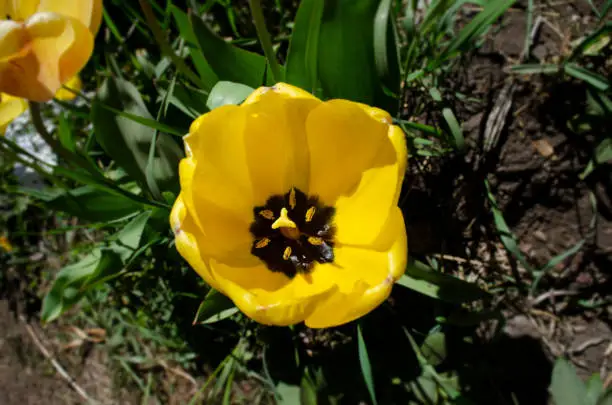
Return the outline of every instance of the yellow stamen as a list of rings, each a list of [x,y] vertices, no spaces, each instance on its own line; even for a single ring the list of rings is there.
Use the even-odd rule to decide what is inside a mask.
[[[283,207],[280,212],[280,216],[271,226],[272,229],[284,228],[288,228],[297,229],[297,225],[288,217],[288,211],[287,209]]]
[[[316,211],[316,207],[315,206],[311,206],[307,211],[305,215],[305,221],[307,222],[311,222],[313,218]]]
[[[260,215],[266,219],[271,220],[275,219],[274,218],[274,213],[270,210],[266,209],[259,212],[259,216]]]
[[[324,242],[322,238],[316,237],[311,237],[308,237],[308,242],[312,245],[319,246],[323,244]]]
[[[283,259],[286,260],[288,260],[290,258],[292,251],[291,247],[288,246],[284,251],[283,255]]]
[[[295,188],[292,187],[290,191],[289,198],[289,204],[292,210],[293,209],[294,209],[297,203],[296,201],[296,197]]]
[[[263,248],[267,246],[270,242],[270,239],[264,237],[255,244],[255,247],[259,249],[259,248]]]

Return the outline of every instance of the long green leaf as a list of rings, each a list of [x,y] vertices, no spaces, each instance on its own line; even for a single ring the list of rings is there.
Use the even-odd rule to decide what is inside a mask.
[[[324,6],[324,0],[303,0],[300,4],[296,15],[294,27],[289,45],[286,68],[286,82],[314,93],[316,89],[318,81],[318,76],[317,72],[318,60],[319,35]]]
[[[568,63],[564,65],[564,70],[567,74],[585,82],[597,89],[601,91],[606,91],[610,88],[610,84],[606,78],[599,74],[588,70],[574,63]]]
[[[488,31],[497,18],[502,15],[505,11],[513,5],[516,0],[490,0],[486,5],[483,10],[466,25],[451,41],[445,50],[442,58],[451,56],[457,52],[465,49],[473,43],[481,36]]]
[[[360,324],[359,323],[357,328],[358,340],[358,350],[359,360],[361,368],[361,372],[363,377],[371,399],[373,404],[377,405],[377,401],[375,392],[373,376],[367,349],[362,333]]]
[[[550,388],[551,393],[556,405],[590,405],[585,402],[587,395],[587,391],[585,385],[578,376],[573,366],[566,359],[560,358],[555,363],[553,370]]]
[[[264,78],[266,70],[266,61],[263,56],[244,50],[224,41],[223,39],[214,34],[207,24],[199,17],[190,12],[189,17],[199,47],[214,72],[220,80],[242,83],[254,88],[260,87],[264,82]]]
[[[379,4],[379,0],[330,0],[325,3],[319,38],[318,72],[325,98],[342,98],[380,107],[395,115],[397,107],[397,100],[387,94],[384,87],[391,93],[397,94],[399,89],[399,79],[395,83],[384,86],[377,73],[374,50],[374,20]]]
[[[199,306],[193,324],[208,324],[217,322],[230,317],[239,311],[238,310],[230,299],[216,290],[211,289]]]
[[[198,42],[192,26],[186,13],[174,5],[170,5],[170,11],[174,17],[181,36],[186,42],[194,65],[204,85],[203,90],[210,91],[219,79],[204,56],[198,44]]]
[[[155,130],[123,116],[116,114],[107,107],[149,120],[154,120],[134,85],[122,79],[109,77],[102,85],[92,106],[92,118],[96,139],[109,156],[133,178],[146,188],[147,183],[145,175],[149,156],[150,146],[155,134]],[[178,163],[184,155],[181,149],[172,137],[165,134],[158,134],[156,156],[154,160],[154,176],[156,184],[162,190],[178,192]]]
[[[456,304],[471,302],[476,300],[489,298],[489,295],[474,284],[458,279],[454,277],[434,270],[422,262],[410,258],[404,275],[396,282],[397,284],[433,298]]]

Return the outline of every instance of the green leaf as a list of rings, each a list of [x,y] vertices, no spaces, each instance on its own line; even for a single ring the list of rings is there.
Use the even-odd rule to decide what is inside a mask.
[[[300,405],[317,405],[317,387],[315,382],[310,376],[307,369],[305,369],[302,376],[300,386]]]
[[[377,72],[374,49],[374,20],[379,4],[379,0],[362,0],[357,2],[353,0],[328,0],[325,4],[320,30],[318,61],[318,73],[324,96],[328,98],[342,98],[380,107],[395,115],[397,107],[397,100],[387,94]],[[396,95],[399,90],[399,79],[395,83],[387,84],[387,91]]]
[[[597,405],[598,400],[602,395],[604,391],[603,382],[600,377],[599,374],[595,374],[588,380],[586,384],[587,394],[585,401],[587,405]]]
[[[606,392],[601,396],[597,402],[597,405],[612,405],[612,388],[608,388]]]
[[[397,282],[397,284],[433,298],[456,304],[471,302],[476,300],[489,298],[489,294],[479,288],[474,284],[458,279],[454,277],[434,270],[422,262],[410,258],[405,273]]]
[[[595,148],[593,156],[591,160],[583,172],[580,176],[581,180],[585,178],[599,165],[608,162],[612,160],[612,138],[605,138]]]
[[[317,67],[318,65],[318,53],[320,29],[324,6],[324,0],[303,0],[300,4],[297,12],[289,46],[286,67],[286,80],[288,83],[314,93],[317,87],[318,81]]]
[[[453,38],[440,59],[452,56],[459,51],[468,49],[478,39],[487,32],[495,21],[500,16],[509,8],[514,4],[515,0],[492,0],[487,2],[483,10],[475,17]]]
[[[568,361],[563,358],[559,358],[555,363],[552,375],[550,389],[551,393],[556,405],[590,405],[586,402],[587,392],[586,387],[582,381],[578,376],[573,366]]]
[[[211,289],[201,303],[194,319],[193,324],[208,324],[217,322],[230,317],[239,311],[238,310],[232,301],[224,295],[216,290]]]
[[[170,5],[170,11],[174,17],[181,36],[186,42],[194,65],[204,85],[203,90],[210,91],[219,79],[208,63],[200,48],[194,31],[187,14],[174,5]]]
[[[490,189],[488,181],[485,181],[485,185],[488,198],[491,204],[491,211],[493,215],[494,223],[496,227],[503,245],[529,272],[533,273],[533,269],[520,249],[516,238],[508,226],[493,194]]]
[[[67,149],[73,153],[76,153],[76,142],[74,136],[74,132],[71,127],[67,120],[65,111],[64,113],[59,114],[58,137],[60,142],[63,147]]]
[[[583,39],[580,43],[572,52],[568,60],[572,61],[583,55],[597,55],[608,45],[612,39],[611,37],[612,31],[612,22],[608,22],[603,25]]]
[[[145,118],[149,120],[153,120],[135,86],[120,78],[108,77],[102,85],[92,106],[92,118],[96,139],[109,156],[133,178],[140,183],[142,187],[147,187],[146,171],[151,143],[156,130],[133,120],[117,114],[105,107],[110,105],[114,110]],[[159,189],[178,192],[179,185],[178,178],[178,163],[184,155],[180,147],[170,136],[160,133],[157,139],[156,148],[156,155],[153,161],[153,177]]]
[[[47,206],[52,209],[57,211],[64,212],[79,218],[90,221],[110,221],[125,217],[142,209],[142,204],[137,203],[130,199],[125,197],[110,193],[106,191],[89,186],[84,186],[70,190],[55,189],[55,195],[44,199]]]
[[[610,84],[605,77],[597,73],[588,70],[574,63],[568,63],[564,65],[564,72],[573,77],[583,81],[597,89],[597,90],[604,91],[608,90],[610,88]]]
[[[253,88],[239,83],[224,81],[220,81],[214,86],[209,95],[207,102],[207,107],[211,110],[224,105],[238,105],[244,101],[254,90]]]
[[[358,338],[358,350],[359,360],[361,368],[361,372],[368,390],[371,399],[373,404],[377,405],[377,402],[375,392],[373,376],[369,358],[365,342],[363,338],[361,329],[361,325],[358,324],[357,330]]]
[[[397,30],[394,17],[391,6],[393,0],[381,0],[374,18],[374,35],[373,40],[375,65],[378,76],[389,91],[396,93],[400,90],[397,86],[400,81],[399,50]]]
[[[214,34],[207,24],[199,17],[191,13],[189,17],[199,47],[214,72],[220,80],[242,83],[254,88],[260,87],[264,82],[267,62],[263,56],[244,50],[224,41],[223,39]]]
[[[455,149],[459,152],[465,152],[465,142],[462,130],[460,125],[454,113],[449,107],[442,108],[442,114],[452,136],[454,141],[454,145]]]
[[[110,249],[98,249],[89,254],[79,262],[65,267],[59,271],[50,290],[43,300],[41,312],[41,318],[43,322],[48,322],[52,321],[74,305],[83,297],[87,290],[87,286],[98,279],[111,273],[120,271],[123,267],[121,259],[117,253]]]
[[[97,248],[77,263],[65,267],[58,272],[51,288],[44,298],[41,313],[41,319],[45,322],[50,322],[75,305],[79,300],[83,298],[89,289],[102,282],[119,274],[126,266],[131,258],[137,256],[139,252],[138,248],[143,244],[143,236],[147,222],[152,212],[148,211],[140,214],[126,225],[122,230],[117,233],[116,238],[108,247]]]
[[[281,381],[276,387],[276,391],[280,397],[277,401],[278,405],[296,405],[300,404],[300,399],[301,391],[299,386],[295,385],[288,384]]]
[[[421,352],[423,356],[431,366],[436,366],[442,363],[446,357],[446,340],[444,332],[434,332],[426,337],[424,341],[421,346]]]
[[[513,73],[522,74],[554,74],[559,72],[560,68],[558,65],[552,64],[523,64],[521,65],[515,65],[510,67],[510,71]]]

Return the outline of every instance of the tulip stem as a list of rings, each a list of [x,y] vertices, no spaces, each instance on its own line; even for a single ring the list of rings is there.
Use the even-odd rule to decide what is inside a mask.
[[[44,124],[41,113],[40,105],[38,102],[28,101],[29,105],[29,109],[32,122],[36,130],[43,140],[61,157],[68,162],[73,161],[71,153],[62,146],[59,142],[55,140],[47,130]]]
[[[249,0],[249,3],[253,20],[258,37],[271,70],[272,75],[275,82],[280,82],[282,79],[280,66],[277,60],[273,47],[271,37],[266,27],[265,20],[262,9],[260,0]]]

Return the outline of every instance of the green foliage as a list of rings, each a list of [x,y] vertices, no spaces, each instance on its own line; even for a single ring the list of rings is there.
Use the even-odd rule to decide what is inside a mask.
[[[101,283],[117,276],[126,269],[130,262],[143,252],[142,246],[150,244],[155,241],[144,240],[143,237],[151,212],[147,211],[140,214],[131,221],[120,231],[109,245],[96,248],[79,262],[68,266],[59,271],[50,290],[44,299],[41,311],[41,319],[46,322],[52,321],[68,310],[84,297],[88,290],[95,287]]]
[[[123,79],[108,77],[100,88],[96,100],[92,106],[92,120],[97,141],[111,158],[144,188],[147,184],[146,173],[151,145],[155,138],[153,170],[153,179],[158,189],[178,192],[178,162],[183,157],[183,153],[179,145],[170,137],[164,134],[156,135],[156,130],[150,127],[137,122],[129,118],[119,116],[104,106],[108,105],[117,110],[148,119],[153,120],[136,87]]]
[[[572,364],[563,358],[558,358],[555,363],[552,375],[550,390],[555,405],[608,405],[612,399],[612,388],[603,389],[603,384],[599,375],[593,375],[586,384],[581,380]]]
[[[263,56],[244,50],[226,42],[221,37],[220,39],[200,17],[194,14],[190,14],[189,19],[195,35],[198,46],[203,56],[208,62],[219,80],[238,82],[254,88],[258,87],[265,83],[270,83],[270,80],[266,80],[266,61]]]
[[[374,23],[378,23],[377,32],[386,33],[390,28],[381,25],[389,21],[384,19],[374,20],[379,4],[379,0],[368,0],[357,2],[349,0],[326,1],[320,27],[318,53],[318,75],[325,98],[343,98],[381,107],[394,115],[397,110],[398,101],[389,94],[397,94],[399,90],[399,68],[393,52],[387,52],[388,48],[397,49],[393,42],[387,44],[390,40],[394,42],[395,37],[391,35],[376,38],[376,40],[385,42],[385,44],[376,43],[380,53],[387,55],[387,59],[377,63],[390,79],[386,83],[378,74],[375,50]],[[386,52],[380,52],[384,48]],[[340,65],[345,69],[339,69]]]
[[[252,93],[254,89],[243,84],[224,81],[220,81],[215,85],[211,91],[206,104],[209,109],[212,110],[218,107],[229,104],[232,105],[238,105]]]
[[[397,282],[397,284],[433,298],[443,300],[452,303],[459,304],[476,300],[487,298],[488,294],[473,284],[442,273],[431,268],[420,261],[410,258],[405,272]]]

